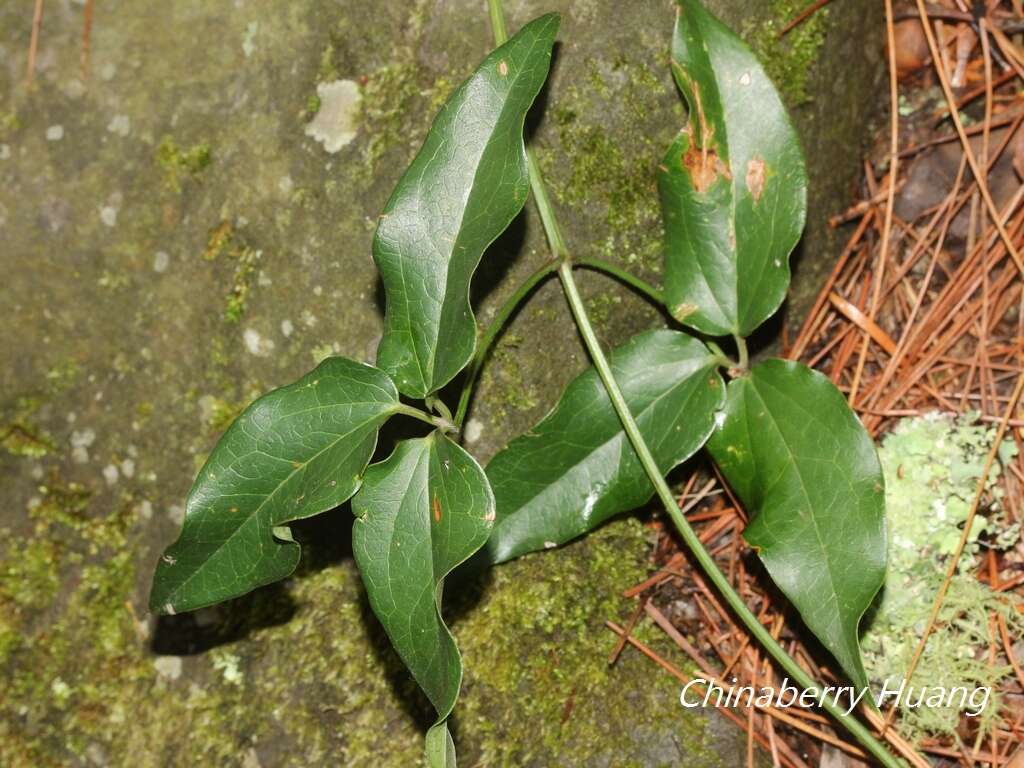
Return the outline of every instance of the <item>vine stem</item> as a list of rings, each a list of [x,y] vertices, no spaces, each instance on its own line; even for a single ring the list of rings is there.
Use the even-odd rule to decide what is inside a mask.
[[[527,155],[531,189],[553,254],[558,264],[558,272],[572,313],[589,354],[627,435],[660,500],[684,542],[706,575],[751,634],[794,681],[817,696],[819,686],[778,643],[750,610],[718,567],[681,511],[642,435],[617,383],[588,316],[573,275],[571,262],[534,153],[528,146]],[[840,706],[827,700],[827,695],[823,701],[823,708],[848,730],[886,768],[900,768],[900,763],[856,717],[846,714]],[[487,0],[496,43],[500,45],[507,39],[502,0]],[[741,359],[745,351],[745,345],[739,348]]]

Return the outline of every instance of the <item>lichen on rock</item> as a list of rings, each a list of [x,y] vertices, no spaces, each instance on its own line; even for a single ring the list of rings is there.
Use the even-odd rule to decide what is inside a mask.
[[[884,439],[879,453],[886,480],[886,510],[889,539],[888,571],[882,593],[870,609],[862,642],[866,668],[876,686],[889,681],[890,690],[900,685],[927,625],[932,606],[961,537],[996,429],[977,422],[977,414],[954,415],[935,412],[903,420]],[[1007,549],[1020,540],[1020,523],[1011,523],[1000,503],[1002,491],[996,484],[1001,465],[1016,458],[1016,444],[1006,438],[986,482],[987,503],[980,508],[968,535],[967,544],[920,662],[908,685],[951,688],[989,686],[994,692],[979,720],[984,732],[998,715],[1000,682],[1014,673],[1008,664],[991,664],[989,653],[994,616],[1006,621],[1012,638],[1024,631],[1021,601],[977,580],[977,561],[986,548]],[[971,706],[902,707],[900,727],[912,740],[931,735],[956,738],[962,712],[972,709]]]

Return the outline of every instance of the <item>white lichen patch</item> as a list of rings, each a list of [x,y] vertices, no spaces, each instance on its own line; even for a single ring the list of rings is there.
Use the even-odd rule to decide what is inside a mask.
[[[164,273],[168,269],[170,262],[170,255],[164,251],[159,251],[154,255],[153,264],[153,270],[158,273]]]
[[[175,656],[160,656],[154,660],[153,665],[159,676],[172,681],[180,678],[182,673],[183,665],[181,657]]]
[[[112,227],[116,226],[118,213],[118,209],[111,205],[101,206],[99,210],[99,215],[102,223],[108,227]]]
[[[75,463],[83,464],[89,461],[89,449],[95,441],[96,437],[96,433],[93,429],[88,428],[81,430],[73,430],[70,440],[72,448],[72,458]]]
[[[358,85],[355,81],[345,79],[326,83],[320,83],[317,87],[317,94],[320,101],[320,107],[314,118],[305,128],[305,134],[322,143],[326,151],[330,154],[336,153],[353,141],[357,132],[356,120],[359,114],[361,97]]]
[[[275,345],[273,341],[264,337],[255,329],[249,328],[244,331],[243,336],[243,340],[247,350],[253,355],[263,357],[269,355],[273,350]]]
[[[112,118],[107,127],[108,131],[116,135],[123,137],[127,137],[131,131],[131,121],[129,115],[119,114]]]
[[[282,335],[286,338],[290,337],[294,331],[294,326],[291,320],[286,318],[281,321],[280,326],[280,330]]]
[[[120,476],[120,472],[117,466],[109,463],[102,471],[103,476],[108,486],[112,486],[118,482]]]
[[[47,128],[45,135],[47,140],[52,142],[61,141],[64,137],[64,129],[62,125],[56,124]]]
[[[482,435],[484,427],[482,423],[476,419],[470,419],[466,424],[464,435],[467,443],[471,444],[477,442]]]

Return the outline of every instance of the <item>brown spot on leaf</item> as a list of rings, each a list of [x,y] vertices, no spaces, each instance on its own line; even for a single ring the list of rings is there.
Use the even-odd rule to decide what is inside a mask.
[[[763,159],[754,156],[747,164],[746,179],[746,185],[752,196],[755,203],[759,202],[764,189],[766,178],[766,165]]]
[[[698,310],[698,308],[695,304],[687,303],[681,303],[672,309],[672,314],[675,319],[681,322]]]
[[[433,514],[435,522],[440,522],[442,514],[441,505],[439,500],[437,496],[435,495],[432,502]]]
[[[728,164],[722,161],[716,149],[715,132],[714,125],[708,121],[704,111],[700,89],[697,83],[690,78],[677,66],[677,70],[683,77],[688,86],[689,94],[688,101],[690,108],[690,130],[686,131],[690,136],[687,150],[680,159],[681,166],[690,176],[695,190],[702,195],[715,182],[720,175],[728,179],[732,177]]]
[[[498,71],[500,75],[504,77],[508,75],[509,69],[508,63],[504,60],[500,60],[498,64]]]
[[[694,189],[702,195],[717,179],[719,170],[722,165],[714,149],[699,148],[691,142],[688,148],[681,158],[681,166],[689,173]]]

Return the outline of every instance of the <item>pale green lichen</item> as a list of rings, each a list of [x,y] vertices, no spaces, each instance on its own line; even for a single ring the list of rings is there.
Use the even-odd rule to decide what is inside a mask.
[[[976,414],[958,418],[934,413],[902,421],[884,440],[879,454],[886,479],[886,504],[889,539],[888,571],[885,586],[871,611],[862,643],[865,663],[872,680],[879,686],[888,679],[890,690],[898,686],[906,672],[929,618],[933,603],[961,535],[996,429],[976,423]],[[987,502],[973,522],[967,545],[917,669],[908,685],[950,688],[956,686],[997,688],[1013,672],[1007,664],[989,662],[991,619],[1002,615],[1014,638],[1024,629],[1024,620],[1017,608],[1020,601],[977,580],[977,561],[986,546],[1004,550],[1020,539],[1020,524],[1010,524],[999,506],[1000,490],[995,484],[1000,470],[998,461],[988,476]],[[956,738],[962,713],[971,707],[949,706],[904,708],[899,726],[907,737],[917,740],[928,734]],[[998,713],[999,697],[996,691],[980,718],[981,729],[986,730]],[[1016,455],[1016,445],[1008,439],[999,449],[1003,464]]]

